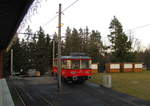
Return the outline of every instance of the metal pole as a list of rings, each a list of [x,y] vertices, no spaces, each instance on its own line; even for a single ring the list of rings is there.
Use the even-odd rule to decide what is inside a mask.
[[[58,89],[60,93],[61,89],[61,4],[59,4],[59,10],[58,14],[59,12],[58,23]]]
[[[55,37],[53,40],[53,66],[54,68],[54,64],[55,52]]]
[[[13,76],[13,49],[11,49],[11,76]]]
[[[55,53],[55,38],[53,38],[53,58],[52,62],[53,60],[52,65],[52,69],[51,74],[53,77],[54,73],[53,71],[54,65]]]

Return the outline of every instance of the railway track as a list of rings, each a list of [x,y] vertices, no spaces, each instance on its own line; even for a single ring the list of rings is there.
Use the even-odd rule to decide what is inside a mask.
[[[22,104],[22,106],[27,106],[27,105],[18,91],[16,87],[14,87],[15,92],[17,95]]]
[[[28,80],[23,80],[21,81],[14,81],[14,83],[15,91],[22,105],[17,105],[20,106],[35,106],[33,105],[40,106],[84,106],[82,105],[91,106],[99,106],[97,105],[104,106],[148,106],[150,105],[145,105],[141,103],[142,104],[133,102],[135,101],[130,100],[131,97],[127,98],[124,98],[123,96],[116,94],[116,93],[106,89],[102,88],[102,89],[97,86],[93,86],[89,84],[69,84],[69,85],[63,82],[62,85],[62,91],[61,93],[55,92],[58,90],[52,90],[54,89],[58,89],[53,86],[51,90],[51,88],[49,84],[44,85],[41,83],[43,85],[41,85],[35,81],[37,83],[31,82],[25,82]]]
[[[69,88],[68,85],[64,84],[62,85],[66,87],[69,89],[75,90],[79,90],[80,92],[84,92],[88,95],[92,97],[96,97],[94,98],[96,99],[106,106],[143,106],[141,105],[135,104],[135,103],[122,98],[116,95],[115,95],[105,92],[102,91],[97,89],[97,88],[89,86],[85,84],[77,85],[71,85]]]
[[[27,89],[28,86],[27,85],[23,85],[22,83],[22,85],[20,84],[18,85],[13,82],[15,93],[16,93],[18,97],[21,102],[21,106],[55,106],[50,102],[52,101],[50,101],[39,92],[38,93],[38,94],[33,93],[35,92],[30,92],[29,89]]]
[[[80,87],[81,90],[88,93],[89,95],[94,96],[97,98],[99,98],[100,101],[107,106],[118,106],[116,105],[121,106],[138,106],[140,105],[136,105],[135,103],[130,102],[126,100],[123,100],[123,99],[119,97],[114,95],[101,92],[100,92],[95,89],[90,87],[89,89],[86,85],[82,85],[84,86]],[[89,90],[90,89],[92,90]]]

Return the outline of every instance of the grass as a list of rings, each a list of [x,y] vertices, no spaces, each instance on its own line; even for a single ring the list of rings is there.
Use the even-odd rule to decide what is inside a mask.
[[[94,75],[95,78],[90,80],[90,81],[98,84],[102,84],[102,76],[107,74],[112,75],[112,89],[128,94],[142,99],[150,101],[150,71],[144,71],[142,72],[123,73],[99,73]]]

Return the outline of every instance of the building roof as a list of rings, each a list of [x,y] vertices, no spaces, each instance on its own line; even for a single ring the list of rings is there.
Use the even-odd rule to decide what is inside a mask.
[[[15,34],[20,24],[28,10],[30,6],[33,2],[35,0],[0,0],[0,50],[5,49],[6,49],[11,40]]]

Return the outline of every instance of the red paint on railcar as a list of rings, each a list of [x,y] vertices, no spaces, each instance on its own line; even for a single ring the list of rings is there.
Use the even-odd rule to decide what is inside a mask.
[[[91,67],[90,69],[92,59],[90,57],[86,56],[65,56],[61,58],[62,62],[62,66],[61,75],[63,78],[71,78],[73,79],[75,77],[79,79],[80,77],[80,79],[84,78],[82,79],[86,80],[91,77],[92,73],[93,75],[92,70]],[[58,68],[57,69],[57,64],[55,64],[53,68],[53,73],[56,74],[57,74]],[[55,63],[57,63],[57,59],[55,59]],[[75,69],[75,65],[77,65],[77,66]]]

